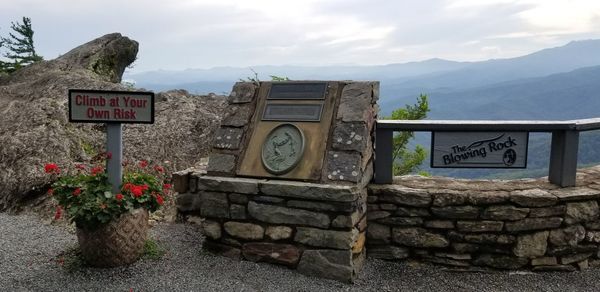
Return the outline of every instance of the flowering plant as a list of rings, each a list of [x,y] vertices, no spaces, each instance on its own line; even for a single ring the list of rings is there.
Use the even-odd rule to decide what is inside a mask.
[[[151,212],[158,210],[164,203],[165,198],[170,192],[171,184],[165,184],[165,176],[164,169],[160,166],[149,167],[147,160],[134,165],[125,164],[123,179],[123,184],[120,188],[120,193],[114,194],[104,168],[101,164],[89,166],[81,164],[76,164],[74,169],[65,175],[61,175],[61,170],[55,163],[47,163],[44,167],[45,172],[58,178],[47,192],[58,202],[55,219],[59,219],[65,210],[68,218],[81,228],[94,229],[118,217],[122,214],[138,208],[144,208]],[[110,159],[109,153],[105,158]]]

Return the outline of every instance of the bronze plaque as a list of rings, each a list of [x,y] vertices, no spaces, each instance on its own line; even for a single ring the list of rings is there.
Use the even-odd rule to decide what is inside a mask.
[[[310,99],[324,99],[327,86],[327,82],[283,82],[281,83],[273,83],[271,87],[268,95],[268,99],[301,99],[305,100]]]
[[[323,105],[322,103],[314,104],[280,104],[268,103],[265,108],[263,115],[262,120],[269,121],[320,121]]]
[[[255,114],[249,132],[250,137],[247,142],[237,174],[241,176],[278,178],[314,181],[320,180],[325,156],[326,148],[334,112],[334,105],[340,94],[338,90],[339,86],[337,82],[262,82],[259,90],[258,101]],[[304,137],[303,145],[304,151],[298,160],[293,162],[291,167],[286,168],[284,172],[268,170],[263,161],[263,145],[268,144],[270,133],[285,124],[297,127]],[[315,92],[313,85],[307,87],[306,84],[322,84],[323,91],[321,99],[317,99],[318,94],[310,94],[306,92]],[[310,111],[300,113],[292,112],[295,107],[310,109]],[[321,120],[314,121],[317,107],[321,108],[319,115]],[[273,107],[283,108],[283,112],[272,111]],[[271,142],[283,143],[282,136]],[[286,94],[282,94],[280,89],[272,90],[279,87],[285,89]],[[300,98],[299,92],[303,92],[305,99]],[[282,99],[274,101],[271,96]],[[289,149],[282,149],[292,153]],[[294,152],[295,158],[298,153]],[[298,89],[293,88],[298,85]],[[266,111],[269,106],[270,111]],[[307,119],[311,117],[311,122]]]

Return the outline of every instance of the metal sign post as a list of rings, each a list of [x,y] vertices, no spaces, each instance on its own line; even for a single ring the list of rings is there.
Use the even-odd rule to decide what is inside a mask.
[[[98,123],[106,123],[107,135],[106,149],[110,156],[108,157],[106,166],[109,182],[112,186],[112,190],[114,194],[119,193],[122,182],[123,169],[122,168],[123,153],[122,132],[122,123],[143,123],[152,124],[154,121],[154,93],[150,92],[111,91],[70,89],[68,102],[69,108],[69,122]]]
[[[122,184],[122,173],[123,175],[122,166],[122,123],[107,123],[107,153],[111,153],[110,159],[107,159],[107,171],[109,183],[111,183],[113,193],[116,194],[120,192],[120,187]]]

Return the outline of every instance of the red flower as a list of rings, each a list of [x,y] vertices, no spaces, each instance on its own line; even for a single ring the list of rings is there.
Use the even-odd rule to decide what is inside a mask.
[[[164,172],[164,168],[158,165],[157,164],[154,168],[155,171],[163,173],[161,172]]]
[[[57,173],[57,175],[60,171],[58,167],[55,163],[47,163],[44,167],[44,169],[46,173]]]
[[[51,188],[47,190],[47,194],[50,196],[54,195],[53,194],[53,189]]]
[[[79,170],[84,170],[86,169],[84,165],[82,164],[77,164],[76,163],[75,168]]]
[[[140,186],[143,191],[145,191],[149,189],[149,186],[147,184],[143,184],[145,185]]]
[[[127,191],[131,191],[131,190],[134,186],[134,185],[130,183],[127,183],[123,185],[122,189]]]
[[[139,166],[142,168],[144,168],[148,166],[148,162],[145,160],[143,160],[139,162]]]
[[[138,186],[134,186],[131,190],[132,193],[134,197],[139,198],[143,193],[142,187]]]
[[[77,197],[78,196],[81,194],[81,188],[76,188],[73,192],[73,196]]]
[[[62,209],[59,205],[56,210],[54,218],[55,220],[59,220],[61,217],[62,213]]]
[[[106,152],[106,159],[109,160],[112,158],[112,153],[110,152]]]
[[[115,199],[118,201],[120,201],[125,197],[120,193],[115,195]]]
[[[172,185],[170,184],[164,184],[163,187],[163,189],[167,189],[165,190],[171,189]]]
[[[104,170],[102,166],[97,166],[91,169],[91,175],[94,176],[100,173],[104,172]]]
[[[164,201],[164,200],[160,194],[156,194],[156,200],[159,205],[163,205]]]

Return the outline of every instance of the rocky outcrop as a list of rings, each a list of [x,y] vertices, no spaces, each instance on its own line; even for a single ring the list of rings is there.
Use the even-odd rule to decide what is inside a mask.
[[[56,59],[37,63],[23,68],[8,76],[0,77],[0,177],[0,210],[16,208],[20,203],[39,197],[51,181],[42,171],[45,162],[54,162],[64,167],[75,162],[87,162],[104,148],[105,137],[103,124],[68,123],[67,95],[68,89],[133,90],[118,83],[126,67],[135,60],[138,49],[138,43],[117,33],[106,35],[78,47]],[[155,125],[124,125],[124,158],[135,160],[145,159],[165,165],[168,171],[190,167],[202,157],[207,155],[207,145],[222,115],[224,98],[219,96],[202,96],[192,95],[184,91],[171,91],[157,94],[155,108]]]

